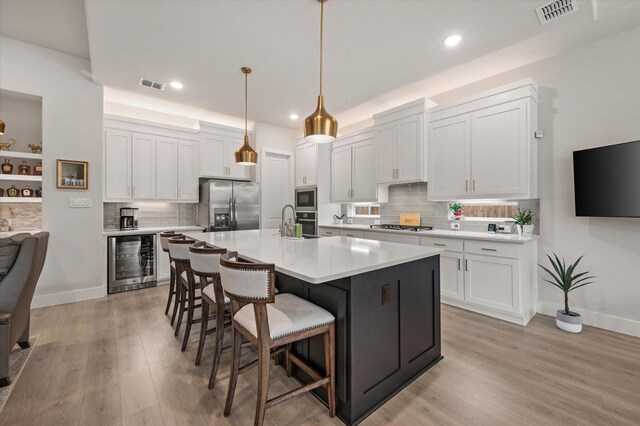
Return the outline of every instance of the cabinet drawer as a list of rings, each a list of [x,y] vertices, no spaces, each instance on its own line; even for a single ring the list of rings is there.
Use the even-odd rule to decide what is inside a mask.
[[[358,238],[364,238],[364,232],[360,230],[346,230],[342,229],[339,231],[339,235],[342,236]]]
[[[412,235],[405,235],[392,233],[378,232],[364,232],[364,238],[369,239],[380,241],[397,243],[413,245],[419,245],[419,237]]]
[[[465,253],[476,254],[491,256],[510,258],[521,258],[521,244],[516,244],[499,242],[487,241],[465,240],[464,243]]]
[[[333,236],[339,236],[340,234],[339,230],[334,228],[326,228],[320,227],[319,230],[319,235],[322,236],[328,237]]]
[[[462,239],[439,237],[421,237],[421,245],[431,247],[444,249],[448,251],[457,252],[463,252],[463,248],[464,244]]]

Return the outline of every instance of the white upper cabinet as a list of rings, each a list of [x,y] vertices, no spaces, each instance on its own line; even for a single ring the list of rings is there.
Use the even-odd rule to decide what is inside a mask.
[[[199,137],[200,147],[200,172],[199,176],[210,178],[218,178],[240,180],[251,180],[251,166],[245,166],[236,164],[234,154],[242,146],[244,132],[240,129],[210,123],[200,122],[200,133]]]
[[[198,202],[199,145],[194,131],[118,117],[105,116],[105,201],[152,200],[194,202]]]
[[[105,182],[105,199],[126,199],[131,197],[131,142],[132,136],[130,132],[109,129],[105,129],[105,167],[106,171]]]
[[[318,157],[317,152],[318,148],[316,144],[314,143],[307,142],[303,139],[296,144],[295,169],[295,186],[298,187],[304,186],[317,185],[317,165]]]
[[[435,107],[429,110],[428,136],[429,140],[429,200],[451,200],[469,198],[535,198],[537,194],[537,152],[534,134],[537,127],[537,86],[533,80],[527,79],[476,95],[454,104]]]
[[[178,140],[177,152],[178,164],[178,186],[177,199],[184,201],[198,201],[199,180],[198,179],[198,145],[195,141],[182,140]]]
[[[377,183],[401,183],[421,181],[425,181],[427,174],[426,153],[427,155],[426,140],[424,133],[425,99],[420,99],[379,114],[374,115],[377,147]]]
[[[138,199],[151,200],[156,198],[156,137],[151,135],[134,133],[132,137],[131,147],[132,173],[132,182],[131,194],[132,198]]]
[[[331,156],[331,199],[332,203],[345,202],[378,202],[377,179],[377,153],[375,135],[373,131],[368,130],[346,137],[342,138],[334,143]]]

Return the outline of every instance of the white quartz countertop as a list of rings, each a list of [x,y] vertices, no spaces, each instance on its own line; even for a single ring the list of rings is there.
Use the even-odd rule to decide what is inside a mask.
[[[152,234],[162,232],[171,231],[182,232],[180,233],[189,232],[195,232],[204,230],[202,227],[194,226],[177,226],[173,227],[153,227],[141,228],[134,230],[105,230],[102,235],[109,236],[136,235],[145,234]]]
[[[274,263],[277,271],[311,283],[320,283],[351,276],[429,257],[443,253],[444,250],[434,248],[346,237],[332,237],[296,240],[281,238],[277,230],[251,230],[247,231],[199,233],[193,232],[184,233],[189,237],[237,252],[243,257],[255,262]]]
[[[539,236],[521,237],[516,234],[500,234],[502,233],[491,234],[484,232],[465,231],[445,230],[412,231],[396,230],[389,230],[372,228],[368,225],[349,224],[337,225],[331,224],[329,225],[319,225],[320,228],[329,228],[351,230],[360,230],[370,232],[395,233],[396,234],[441,237],[451,238],[472,239],[490,241],[495,241],[517,243],[525,243],[538,240]]]
[[[39,229],[30,229],[28,230],[21,230],[4,232],[0,232],[0,238],[3,238],[10,237],[17,234],[24,233],[34,234],[42,231]]]

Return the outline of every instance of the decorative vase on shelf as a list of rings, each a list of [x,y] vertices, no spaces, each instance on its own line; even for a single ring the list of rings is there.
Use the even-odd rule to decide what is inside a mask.
[[[11,163],[9,159],[5,159],[5,161],[2,165],[1,167],[3,175],[4,174],[12,174],[14,166]]]
[[[38,176],[42,176],[42,166],[41,162],[37,162],[33,170],[33,175]]]
[[[26,186],[26,187],[22,189],[21,194],[22,197],[33,197],[33,193],[34,191],[28,186]]]
[[[11,188],[7,189],[6,192],[8,197],[18,197],[20,192],[16,187],[15,189],[15,185],[12,185]]]
[[[526,236],[529,237],[533,235],[534,225],[532,224],[528,225],[523,225],[522,234],[522,236]]]
[[[43,197],[42,196],[42,188],[40,187],[35,190],[35,196],[39,198]]]
[[[24,159],[21,164],[18,167],[18,174],[21,175],[30,175],[31,168]]]

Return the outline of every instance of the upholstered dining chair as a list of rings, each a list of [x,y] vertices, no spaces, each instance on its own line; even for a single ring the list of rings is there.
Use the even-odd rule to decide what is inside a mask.
[[[171,259],[168,242],[169,238],[183,235],[172,231],[167,231],[160,233],[160,238],[162,250],[169,256],[170,268],[170,273],[169,292],[165,311],[165,315],[167,315],[171,306],[172,300],[175,296],[174,306],[171,318],[170,324],[173,325],[175,320],[179,304],[178,295],[178,287],[176,284],[176,279],[175,262]]]

